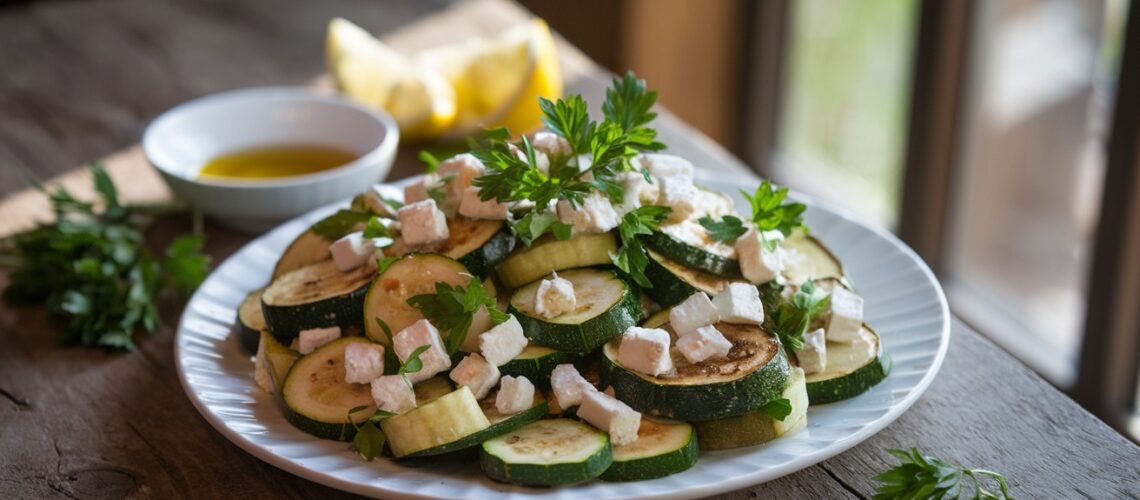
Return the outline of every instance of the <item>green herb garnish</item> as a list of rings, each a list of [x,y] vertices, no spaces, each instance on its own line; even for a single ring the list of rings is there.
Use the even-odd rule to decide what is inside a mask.
[[[733,243],[741,236],[747,232],[748,228],[741,219],[735,216],[729,215],[723,217],[719,222],[708,216],[702,217],[698,221],[705,229],[710,238],[714,240],[726,243]]]
[[[390,230],[382,221],[380,217],[373,216],[369,220],[363,231],[363,237],[372,239],[383,238],[391,240],[393,236]]]
[[[120,204],[114,182],[99,164],[89,167],[103,208],[98,211],[96,204],[77,200],[63,187],[50,191],[39,185],[35,186],[48,196],[57,217],[53,222],[13,236],[6,242],[17,252],[7,257],[13,267],[2,297],[11,305],[45,304],[52,314],[65,320],[62,343],[132,350],[136,347],[132,337],[138,328],[153,334],[160,322],[156,298],[164,289],[189,294],[203,281],[211,259],[202,253],[203,237],[196,235],[185,235],[174,240],[166,249],[162,258],[154,257],[147,249],[142,225],[150,215],[171,211],[169,207]]]
[[[789,236],[794,230],[803,226],[802,214],[806,209],[805,204],[794,202],[783,203],[788,193],[788,187],[777,188],[769,181],[764,179],[751,196],[745,191],[741,190],[742,195],[749,201],[752,211],[751,221],[761,233],[772,230],[778,230],[785,236]]]
[[[959,498],[965,493],[970,483],[963,483],[968,478],[972,483],[973,499],[1011,499],[1007,482],[1002,474],[984,469],[971,469],[952,464],[935,457],[921,454],[915,447],[908,451],[897,449],[891,449],[887,451],[902,461],[899,465],[875,477],[880,484],[873,498],[877,500],[910,499],[918,498],[955,499]],[[997,483],[998,491],[987,490],[986,478]]]
[[[784,421],[791,412],[792,410],[791,402],[786,398],[779,398],[768,401],[760,409],[760,411],[773,418],[780,421]]]
[[[779,307],[768,313],[775,325],[773,329],[784,346],[792,351],[800,351],[803,346],[803,337],[813,319],[827,310],[830,304],[830,294],[816,287],[813,281],[808,281],[803,283],[789,301],[782,302]]]
[[[365,460],[370,461],[381,454],[387,438],[378,427],[379,422],[396,414],[379,409],[375,410],[374,414],[361,424],[357,426],[352,420],[351,415],[368,409],[370,406],[357,406],[347,412],[345,424],[342,428],[341,438],[343,441],[349,424],[357,429],[351,445]]]
[[[644,273],[649,258],[637,235],[647,235],[658,229],[659,225],[668,217],[672,210],[668,207],[647,205],[632,211],[623,216],[619,228],[622,245],[616,254],[610,255],[614,264],[633,278],[637,284],[645,288],[652,288],[653,286]]]
[[[337,240],[355,231],[359,224],[367,223],[371,219],[372,215],[368,213],[342,209],[323,219],[312,226],[311,230],[318,235],[329,240]]]
[[[445,343],[448,354],[454,354],[464,342],[474,315],[481,307],[486,307],[493,323],[497,324],[507,320],[509,316],[496,308],[496,297],[488,293],[479,279],[471,279],[467,286],[453,286],[445,282],[436,282],[436,293],[418,295],[408,299],[407,303],[417,309],[440,330],[448,333]]]

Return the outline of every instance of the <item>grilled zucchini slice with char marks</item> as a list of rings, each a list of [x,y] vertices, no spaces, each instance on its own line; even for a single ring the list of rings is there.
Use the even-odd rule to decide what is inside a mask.
[[[349,344],[369,341],[360,337],[348,337],[339,339],[324,345],[295,361],[286,376],[281,390],[284,403],[285,419],[303,431],[324,439],[351,440],[355,433],[355,427],[346,423],[349,410],[362,405],[369,409],[352,414],[352,419],[358,424],[371,416],[375,409],[369,385],[345,382],[344,352]]]
[[[341,272],[330,259],[291,271],[277,278],[264,292],[261,298],[264,317],[269,330],[276,336],[285,339],[296,337],[302,330],[338,326],[343,329],[361,325],[361,311],[365,295],[376,272],[372,266],[363,266],[348,272]]]
[[[478,220],[457,216],[448,219],[449,239],[438,247],[429,248],[433,252],[454,259],[464,265],[471,274],[481,277],[488,275],[514,248],[516,239],[504,222],[496,220]],[[384,250],[387,256],[402,256],[417,252],[417,248],[410,246],[401,238],[396,238],[395,242]]]
[[[613,271],[600,269],[576,269],[563,272],[559,276],[573,283],[576,300],[576,309],[554,318],[546,319],[536,313],[536,293],[540,283],[536,281],[515,291],[510,300],[510,312],[514,314],[533,343],[561,350],[580,353],[589,353],[606,342],[620,335],[629,327],[637,324],[641,316],[641,305],[637,294],[633,288]]]
[[[551,486],[577,483],[594,479],[603,473],[612,463],[612,450],[608,437],[605,433],[579,421],[568,419],[547,419],[537,421],[482,443],[479,462],[484,473],[493,480],[508,483],[531,486]]]

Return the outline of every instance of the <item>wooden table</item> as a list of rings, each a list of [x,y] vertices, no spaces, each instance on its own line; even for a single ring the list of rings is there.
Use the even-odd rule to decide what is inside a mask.
[[[333,15],[342,15],[380,33],[397,48],[412,50],[471,34],[492,32],[527,15],[505,0],[479,0],[457,3],[348,1],[296,3],[284,8],[277,0],[208,1],[95,0],[83,2],[40,2],[0,8],[0,196],[0,236],[24,228],[48,215],[40,196],[22,190],[24,175],[57,180],[86,193],[87,178],[75,168],[89,159],[104,158],[130,200],[154,200],[170,196],[134,146],[147,122],[164,109],[195,96],[248,85],[313,84],[321,72],[324,23]],[[259,498],[342,497],[347,495],[284,473],[246,454],[210,428],[183,395],[172,361],[173,326],[182,305],[170,301],[162,311],[167,323],[157,335],[143,338],[136,354],[56,346],[57,331],[41,309],[0,309],[0,495],[7,498],[232,497]],[[894,464],[884,448],[918,446],[952,461],[999,470],[1009,478],[1015,495],[1024,498],[1116,498],[1140,496],[1140,450],[961,322],[955,320],[949,354],[938,378],[915,406],[884,431],[842,455],[792,475],[725,496],[729,498],[869,498],[875,487],[872,476]],[[666,113],[657,122],[666,143],[701,166],[746,179],[748,169],[703,136]],[[560,50],[569,90],[598,103],[607,75],[564,42]],[[250,237],[210,225],[208,251],[220,262]],[[418,169],[411,149],[402,152],[391,178],[408,176]],[[186,230],[188,222],[178,217],[154,232],[156,242]]]

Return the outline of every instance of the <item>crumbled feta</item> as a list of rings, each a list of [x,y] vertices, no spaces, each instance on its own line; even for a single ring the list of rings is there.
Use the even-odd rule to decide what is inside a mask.
[[[556,134],[549,132],[536,132],[531,143],[535,149],[551,156],[567,156],[573,153],[572,148],[568,141]]]
[[[394,413],[403,413],[416,407],[416,400],[414,391],[411,385],[401,375],[385,375],[371,380],[371,395],[378,409]]]
[[[419,347],[425,345],[432,346],[420,354],[419,358],[423,364],[420,371],[408,374],[409,379],[414,383],[425,380],[451,367],[451,361],[444,347],[443,342],[437,329],[426,319],[422,319],[393,335],[393,348],[401,362],[405,362],[410,355]]]
[[[445,214],[437,207],[436,200],[428,199],[406,205],[399,210],[398,215],[401,226],[402,238],[410,245],[422,245],[447,240],[450,236]]]
[[[666,374],[673,370],[673,365],[669,350],[671,338],[668,332],[662,329],[652,328],[630,327],[622,334],[618,355],[618,360],[621,365],[627,368],[647,375],[656,376]]]
[[[624,193],[622,204],[615,205],[615,209],[619,215],[623,215],[640,207],[644,204],[650,204],[655,203],[659,196],[659,184],[648,182],[639,170],[638,172],[620,172],[614,180],[623,187]]]
[[[523,328],[513,313],[506,321],[494,326],[479,336],[481,354],[487,361],[496,366],[501,366],[520,354],[529,342],[524,335]]]
[[[474,186],[470,186],[464,191],[459,206],[459,214],[474,219],[504,220],[508,218],[509,209],[508,205],[500,202],[496,199],[492,199],[484,201],[480,199],[480,189]]]
[[[329,250],[335,265],[342,272],[350,271],[368,263],[374,255],[375,247],[374,241],[369,238],[364,238],[362,232],[353,232],[337,240],[330,245]]]
[[[398,209],[391,206],[388,202],[394,202],[402,205],[405,201],[405,192],[394,186],[387,184],[375,184],[365,192],[363,198],[366,207],[374,213],[387,217],[395,217]],[[423,196],[426,198],[426,188]]]
[[[735,247],[743,276],[752,283],[761,284],[778,278],[783,269],[783,260],[781,251],[778,247],[774,250],[769,250],[765,245],[764,240],[771,241],[773,235],[766,231],[762,236],[755,228],[752,228],[735,242]]]
[[[467,188],[472,186],[474,179],[484,174],[486,169],[483,163],[471,153],[464,153],[452,157],[440,163],[435,173],[444,177],[453,176],[447,187],[449,194],[457,200],[465,192]]]
[[[585,379],[572,364],[560,364],[555,367],[550,376],[550,383],[559,407],[566,409],[580,404],[584,392],[596,392],[596,388]]]
[[[299,331],[298,339],[298,351],[302,354],[309,354],[319,347],[341,337],[341,329],[337,326],[311,329]]]
[[[864,302],[863,298],[843,287],[835,287],[832,291],[830,299],[830,316],[827,326],[827,339],[834,342],[851,342],[860,338],[860,332],[863,321],[863,310]]]
[[[495,406],[498,412],[505,415],[512,415],[530,408],[534,403],[535,387],[531,381],[524,376],[513,377],[508,375],[501,378],[499,391],[496,396]]]
[[[617,399],[605,393],[595,391],[583,395],[581,405],[577,412],[577,416],[601,430],[606,431],[609,435],[611,444],[618,446],[631,443],[637,440],[641,419],[641,414]]]
[[[679,176],[660,177],[657,181],[659,185],[659,195],[657,204],[672,208],[669,220],[676,221],[682,220],[691,215],[696,208],[696,204],[698,197],[697,189],[690,178]]]
[[[733,282],[725,290],[715,296],[712,301],[719,314],[720,321],[733,323],[762,324],[764,320],[764,311],[757,287],[751,284]]]
[[[804,370],[805,374],[809,374],[821,372],[826,369],[826,348],[825,333],[824,329],[820,328],[803,335],[803,345],[800,351],[796,351],[796,356],[800,367]]]
[[[594,192],[584,198],[581,206],[575,207],[570,201],[562,200],[557,202],[557,215],[562,222],[572,225],[574,234],[602,233],[610,230],[618,226],[620,222],[620,218],[608,198],[598,192]]]
[[[698,363],[711,358],[723,358],[727,356],[732,347],[732,343],[726,339],[720,331],[713,325],[707,325],[699,328],[693,332],[681,336],[676,343],[677,349],[692,363]]]
[[[404,191],[403,195],[405,204],[410,204],[429,199],[427,192],[429,185],[434,187],[437,177],[435,174],[427,174],[418,181],[408,184],[404,187]]]
[[[552,279],[543,279],[537,289],[535,299],[535,312],[540,316],[547,319],[552,319],[573,310],[577,304],[573,283],[566,279],[559,277],[554,273]]]
[[[712,301],[705,292],[698,292],[691,295],[684,301],[671,309],[670,314],[670,323],[678,336],[687,334],[702,326],[713,324],[720,320],[719,312]]]
[[[363,342],[354,342],[347,346],[344,353],[345,381],[349,383],[368,383],[384,374],[384,346],[378,344]]]
[[[500,375],[498,368],[479,354],[473,353],[463,358],[450,373],[450,378],[459,385],[468,387],[477,399],[482,399],[499,383]]]
[[[687,178],[691,181],[694,176],[694,168],[691,162],[685,159],[675,155],[656,153],[644,153],[636,156],[632,159],[633,165],[639,169],[643,168],[648,170],[653,178],[659,179],[667,177],[674,177],[678,176]]]

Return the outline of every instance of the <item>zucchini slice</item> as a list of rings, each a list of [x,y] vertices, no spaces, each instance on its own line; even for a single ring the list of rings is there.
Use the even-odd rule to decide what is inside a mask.
[[[261,298],[264,288],[249,293],[239,306],[237,314],[237,326],[240,344],[249,353],[257,353],[262,331],[267,328],[262,311]]]
[[[498,274],[500,279],[507,288],[516,288],[539,279],[554,271],[599,265],[607,265],[612,263],[610,255],[617,253],[617,242],[612,232],[595,234],[579,235],[567,240],[558,240],[549,235],[538,240],[528,247],[521,248],[506,258],[499,267]]]
[[[618,399],[644,414],[671,419],[689,421],[709,420],[744,414],[758,408],[782,392],[787,384],[790,368],[788,360],[776,337],[755,325],[735,324],[721,322],[715,325],[733,345],[727,358],[710,360],[695,364],[691,363],[674,348],[671,353],[676,373],[658,377],[647,376],[625,368],[618,361],[618,342],[610,342],[603,347],[600,372],[602,387],[612,386]]]
[[[582,354],[556,350],[551,348],[534,344],[530,344],[516,357],[499,367],[501,375],[524,376],[538,387],[543,388],[548,387],[550,374],[556,366],[560,364],[580,362],[584,358]]]
[[[388,345],[390,340],[375,320],[379,319],[388,325],[393,335],[423,318],[421,312],[407,303],[408,299],[416,295],[436,293],[436,282],[445,282],[451,285],[464,285],[472,278],[465,266],[452,259],[438,254],[424,253],[414,253],[405,256],[392,264],[371,283],[363,302],[364,328],[367,336],[377,342]]]
[[[277,278],[266,288],[261,297],[264,318],[269,329],[273,335],[286,339],[296,337],[301,330],[338,326],[343,329],[361,325],[361,311],[366,293],[376,271],[370,266],[363,266],[346,273],[339,270],[332,261],[327,260],[291,271]]]
[[[465,266],[470,273],[483,278],[490,273],[498,263],[502,262],[514,248],[516,240],[504,222],[495,220],[477,220],[457,216],[447,220],[450,236],[449,240],[440,247],[432,249],[434,252],[456,260]],[[410,246],[401,238],[397,238],[393,244],[384,250],[387,256],[402,256],[416,252],[416,248]]]
[[[588,353],[624,332],[628,327],[636,325],[641,318],[641,305],[636,291],[613,271],[600,269],[575,269],[565,271],[559,276],[573,283],[577,304],[574,310],[551,319],[543,318],[535,312],[535,295],[541,281],[536,281],[516,290],[510,300],[509,310],[517,317],[528,337],[533,343],[561,350],[582,353]]]
[[[349,409],[364,406],[370,409],[352,414],[353,421],[359,423],[370,417],[375,408],[369,385],[345,382],[344,351],[350,343],[369,341],[361,337],[345,337],[324,345],[297,360],[289,371],[282,388],[285,419],[299,429],[320,438],[347,441],[355,435],[355,427],[346,423]]]
[[[653,479],[663,477],[689,469],[697,462],[699,450],[697,436],[692,425],[684,422],[669,422],[643,418],[638,431],[638,439],[632,443],[612,447],[613,463],[600,478],[606,481],[633,481]]]
[[[444,376],[436,376],[413,385],[416,399],[417,405],[422,405],[439,398],[454,391],[454,387],[448,378]]]
[[[255,381],[262,389],[271,394],[278,393],[277,388],[281,386],[294,362],[300,357],[299,353],[283,345],[267,331],[261,331],[259,335],[259,340],[255,358],[255,368],[254,377]]]
[[[733,417],[695,423],[698,433],[700,448],[704,450],[715,450],[737,448],[762,444],[806,427],[809,400],[802,369],[794,368],[789,383],[779,397],[788,399],[791,405],[791,412],[783,421],[775,419],[762,411],[756,411]]]
[[[670,307],[679,303],[698,291],[707,292],[710,296],[722,292],[731,282],[744,282],[744,280],[718,276],[696,269],[688,267],[657,252],[647,249],[649,261],[645,271],[646,277],[654,286],[644,290],[652,299],[663,307]]]
[[[332,259],[328,247],[333,242],[309,229],[297,236],[280,257],[276,264],[272,275],[274,279],[294,270],[323,261]]]
[[[645,328],[657,328],[667,324],[670,319],[670,314],[671,308],[667,308],[653,314],[642,322],[641,326]]]
[[[832,278],[847,282],[846,274],[841,263],[830,250],[814,237],[798,231],[779,243],[784,255],[784,267],[783,274],[791,284],[799,285],[809,280],[819,280]]]
[[[381,428],[387,437],[389,447],[396,458],[400,458],[453,443],[487,428],[491,425],[468,387],[463,386],[456,390],[402,414],[390,417],[381,422]]]
[[[889,373],[891,365],[890,358],[883,350],[878,334],[864,323],[860,333],[860,339],[850,343],[826,342],[826,366],[824,371],[807,375],[807,394],[812,405],[824,404],[854,397],[866,391],[886,378]]]
[[[593,479],[602,474],[612,463],[612,449],[607,435],[586,424],[570,419],[548,419],[534,422],[510,432],[483,442],[480,452],[480,467],[487,476],[496,481],[531,486],[550,486],[577,483]]]
[[[710,238],[705,228],[699,224],[699,219],[708,216],[718,220],[725,215],[732,215],[736,213],[731,199],[720,193],[699,188],[697,196],[696,211],[683,220],[662,225],[659,230],[641,239],[647,247],[678,263],[722,277],[738,278],[742,275],[733,245]]]
[[[533,407],[518,413],[509,415],[499,413],[494,402],[498,391],[493,391],[479,403],[481,409],[490,423],[489,427],[448,443],[407,455],[407,458],[438,455],[477,446],[487,440],[513,431],[532,422],[545,418],[549,410],[547,403],[541,394],[536,392]]]

